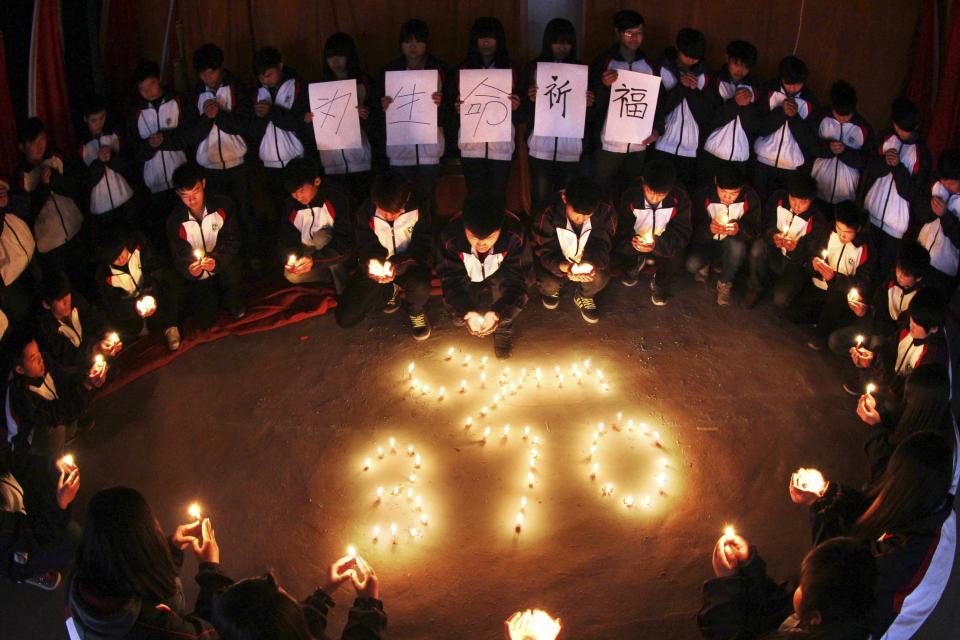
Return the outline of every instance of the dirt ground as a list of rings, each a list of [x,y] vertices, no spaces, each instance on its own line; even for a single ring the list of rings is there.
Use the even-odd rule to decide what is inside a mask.
[[[633,290],[614,284],[599,300],[604,317],[597,327],[584,324],[566,292],[558,311],[544,311],[535,295],[516,324],[514,357],[505,363],[494,361],[491,342],[470,338],[443,318],[438,299],[430,303],[435,335],[424,344],[411,340],[401,317],[379,315],[353,331],[338,331],[330,315],[275,331],[217,342],[197,349],[96,406],[97,428],[74,451],[83,475],[77,517],[92,493],[120,483],[143,490],[167,530],[186,519],[186,504],[197,498],[215,523],[225,572],[237,578],[274,569],[288,591],[304,596],[320,583],[326,565],[353,544],[378,571],[392,638],[499,638],[503,619],[517,609],[539,607],[563,619],[565,638],[696,638],[701,581],[711,576],[710,551],[726,523],[732,523],[766,558],[772,577],[788,579],[809,547],[808,514],[788,500],[787,478],[798,466],[817,467],[829,478],[859,485],[867,474],[861,445],[866,433],[841,387],[842,371],[833,357],[806,349],[807,330],[781,321],[768,303],[753,311],[715,306],[713,290],[683,278],[669,307],[652,308],[645,280]],[[5,638],[62,638],[62,588],[51,595],[3,583],[0,587],[0,624]],[[947,638],[958,626],[957,585],[953,583],[920,638]],[[503,366],[528,372],[523,388],[491,408]],[[534,489],[526,485],[530,444],[521,438],[524,424],[540,439]],[[346,588],[337,594],[330,635],[337,637],[353,598]],[[577,384],[569,366],[588,357],[611,387],[604,393],[594,372]],[[608,423],[594,459],[601,464],[597,479],[590,480],[589,448],[599,420]],[[425,527],[405,493],[411,472],[429,520]],[[415,376],[432,387],[429,396],[410,393],[406,367],[413,360]],[[651,495],[652,507],[625,507],[625,495]],[[195,560],[189,558],[182,574],[192,603]],[[529,499],[521,534],[513,529],[521,495]],[[661,432],[661,449],[640,432],[640,421]],[[487,389],[478,389],[483,355],[489,355]],[[423,458],[418,470],[404,451],[411,442]],[[555,364],[566,370],[563,388],[557,388]],[[398,544],[390,544],[389,523],[399,525]],[[664,495],[658,493],[654,475],[665,473]],[[600,485],[614,483],[614,495],[601,497]],[[487,424],[493,431],[486,445],[478,442]],[[534,368],[544,371],[540,389],[534,384]],[[375,504],[376,487],[385,486],[384,500]],[[459,379],[468,379],[467,393],[458,394]],[[389,437],[397,440],[398,454],[389,453]],[[374,524],[382,528],[379,542],[371,539]],[[473,414],[474,427],[466,431],[463,419]],[[477,415],[482,404],[491,407],[486,419]],[[609,429],[623,411],[620,432]],[[411,542],[409,527],[417,525],[419,537]]]

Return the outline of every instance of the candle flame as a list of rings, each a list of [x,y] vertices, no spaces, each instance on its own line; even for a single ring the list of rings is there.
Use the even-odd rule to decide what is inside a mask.
[[[202,516],[202,511],[199,503],[194,502],[188,506],[188,514],[193,520],[197,521],[201,520]]]

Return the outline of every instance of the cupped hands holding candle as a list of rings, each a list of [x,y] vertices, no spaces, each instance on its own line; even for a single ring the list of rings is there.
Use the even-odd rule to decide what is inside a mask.
[[[873,364],[874,360],[874,352],[862,345],[863,336],[857,336],[857,342],[856,346],[852,347],[849,352],[853,363],[857,368],[864,369],[870,368]]]
[[[157,306],[156,299],[151,295],[144,295],[136,301],[136,307],[139,317],[146,318],[151,316],[155,313]]]
[[[122,349],[123,345],[119,335],[117,332],[107,332],[104,336],[99,345],[99,349],[101,353],[108,357],[115,357]]]
[[[84,386],[89,390],[102,387],[105,381],[108,368],[106,361],[103,355],[99,353],[95,355],[93,363],[84,382]]]
[[[188,267],[189,272],[193,277],[197,278],[201,277],[204,272],[213,272],[216,266],[216,262],[214,258],[209,255],[204,251],[200,249],[195,249],[193,255],[195,260]]]
[[[873,395],[873,389],[868,393],[862,394],[858,400],[857,408],[856,412],[861,421],[869,425],[874,426],[882,422],[882,417],[877,410],[877,404],[876,399]]]
[[[301,275],[309,272],[313,269],[314,263],[313,259],[310,255],[304,256],[298,256],[291,254],[286,262],[285,269],[288,273],[295,275]]]
[[[748,560],[750,552],[748,543],[743,537],[736,533],[732,526],[728,526],[715,545],[712,556],[712,566],[717,577],[728,577],[738,574],[740,565]]]
[[[203,563],[214,563],[219,564],[220,559],[219,548],[210,518],[201,518],[192,522],[178,526],[170,538],[171,542],[181,550],[192,548],[199,561]]]
[[[562,629],[560,619],[554,619],[548,613],[537,609],[533,610],[529,610],[515,612],[504,622],[505,632],[507,640],[555,640]]]
[[[368,273],[370,278],[381,284],[391,283],[396,277],[395,267],[388,258],[383,261],[376,259],[371,259],[368,264]]]
[[[596,270],[593,264],[585,261],[580,263],[563,263],[567,266],[566,273],[568,279],[574,282],[592,282],[596,277]],[[560,269],[563,270],[563,264]]]
[[[60,472],[57,483],[56,494],[56,500],[58,505],[61,510],[66,510],[68,506],[72,503],[79,491],[80,485],[80,475],[79,468],[74,464],[74,460],[72,454],[66,454],[57,461],[57,467]]]
[[[632,247],[639,253],[652,253],[655,247],[655,244],[652,231],[648,231],[641,234],[634,235],[631,241]]]
[[[835,269],[828,264],[828,254],[826,250],[824,250],[819,257],[814,257],[812,260],[812,265],[815,270],[825,282],[829,282],[835,277],[836,273]]]
[[[477,337],[484,337],[493,333],[498,327],[500,320],[499,315],[493,311],[488,311],[482,314],[476,311],[469,311],[464,315],[464,319],[468,332]]]
[[[824,496],[829,487],[829,483],[817,469],[805,469],[801,468],[796,472],[792,474],[789,483],[789,494],[792,501],[796,504],[807,506],[812,505]]]
[[[857,317],[862,318],[865,316],[869,308],[857,288],[851,288],[847,296],[847,302],[850,309]]]

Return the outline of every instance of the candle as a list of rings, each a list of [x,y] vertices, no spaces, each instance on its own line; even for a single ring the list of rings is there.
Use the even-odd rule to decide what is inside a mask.
[[[356,557],[356,548],[352,545],[347,547],[347,556],[354,558]]]
[[[297,260],[297,256],[295,254],[291,254],[288,256],[287,265],[288,267],[292,267],[296,264]]]
[[[592,458],[592,456],[596,454],[597,449],[597,445],[591,445],[590,450],[589,456]]]
[[[372,538],[375,543],[379,538],[380,533],[380,529],[379,525],[376,525],[373,527]]]
[[[857,335],[855,339],[856,341],[856,348],[859,349],[861,348],[864,341],[864,336],[862,335]]]
[[[523,439],[527,439],[530,435],[531,431],[531,429],[529,425],[528,425],[524,427],[523,432]]]
[[[589,371],[591,366],[591,362],[590,359],[585,359],[583,363],[584,368],[588,371]]]
[[[647,435],[649,427],[648,427],[647,423],[642,422],[640,425],[641,429],[641,433],[644,435]]]
[[[531,449],[530,454],[531,457],[535,458],[535,459],[539,457],[539,453],[537,449]]]
[[[536,467],[536,459],[532,457],[528,457],[528,465],[531,470],[534,470]]]
[[[647,231],[643,236],[642,240],[644,244],[651,244],[653,241],[653,235],[652,231]]]
[[[507,439],[509,435],[510,429],[510,425],[508,424],[503,427],[503,431],[502,435],[503,439]]]
[[[472,359],[472,354],[468,354],[464,356],[463,366],[469,366],[470,363]]]
[[[480,377],[481,388],[485,388],[485,384],[486,382],[487,376],[486,372],[481,372]]]
[[[622,412],[618,412],[616,418],[617,418],[616,423],[617,426],[619,426],[621,422],[622,418]]]
[[[452,360],[455,351],[454,347],[450,347],[447,352],[447,355],[446,360]]]
[[[488,407],[484,405],[484,406],[481,407],[480,412],[481,417],[485,417],[489,412],[489,411]]]
[[[429,523],[428,522],[429,518],[427,514],[421,514],[420,519],[421,524],[425,526]]]
[[[795,474],[795,486],[801,490],[810,492],[818,495],[822,495],[826,484],[822,474],[818,469],[812,469],[800,468]]]
[[[826,263],[827,261],[828,255],[828,251],[829,250],[825,249],[821,252],[821,260]]]
[[[397,496],[400,494],[401,490],[400,486],[396,486],[391,490],[392,495]]]
[[[108,343],[108,347],[111,348],[120,342],[120,338],[117,332],[110,332],[106,338],[106,342]]]
[[[660,435],[658,431],[654,431],[653,434],[654,446],[658,447],[662,446],[661,445]]]
[[[522,526],[524,522],[524,517],[522,512],[518,512],[516,516],[515,523],[516,521],[515,529],[517,533],[520,533]]]
[[[848,300],[854,302],[858,302],[860,297],[859,292],[857,288],[851,288],[848,294]]]
[[[781,235],[785,237],[785,238],[788,237],[789,228],[786,224],[781,229]]]
[[[634,498],[629,495],[624,498],[624,504],[625,504],[627,508],[632,508],[634,504]]]
[[[656,482],[662,494],[665,487],[666,481],[666,473],[661,472],[656,475]]]
[[[196,502],[189,504],[188,510],[188,514],[194,521],[198,521],[202,519],[202,513],[201,506]]]
[[[580,264],[574,263],[571,268],[571,273],[574,275],[582,275],[591,273],[594,269],[593,265],[589,263],[582,263]]]
[[[413,445],[412,444],[408,444],[407,449],[407,455],[410,456],[414,456],[415,454],[415,449]]]
[[[422,510],[422,497],[420,496],[416,496],[415,501],[415,505],[418,511]]]
[[[422,460],[420,455],[416,454],[414,461],[414,465],[418,470],[421,466]]]
[[[204,253],[201,249],[198,249],[194,250],[193,254],[196,260],[199,261],[204,257]]]
[[[559,374],[558,381],[558,388],[563,388],[564,376],[563,374]]]
[[[531,442],[534,445],[539,446],[541,442],[541,440],[539,436],[536,436],[532,437]]]
[[[542,372],[540,368],[536,368],[535,371],[535,376],[538,382],[541,380],[542,376]]]
[[[599,433],[595,432],[593,435],[593,443],[595,444],[598,442],[599,438]]]
[[[527,478],[528,485],[531,489],[532,488],[534,487],[535,479],[534,473],[532,471],[527,473]]]
[[[874,399],[872,394],[876,391],[876,385],[872,383],[868,383],[866,386],[866,395],[868,399],[872,400]]]
[[[642,505],[647,508],[650,508],[652,505],[652,498],[648,495],[644,495],[642,499]]]
[[[101,354],[97,354],[94,359],[94,369],[95,375],[99,375],[104,369],[106,364],[104,358]]]
[[[736,533],[734,527],[729,525],[724,528],[724,542],[731,542],[735,539]]]
[[[406,493],[408,500],[413,500],[414,498],[414,491],[412,488],[408,488]]]
[[[377,449],[377,455],[379,459],[383,459],[384,457],[384,450],[382,446],[378,446]]]
[[[392,542],[395,544],[397,543],[397,537],[398,527],[396,523],[391,523],[390,527],[391,527]]]
[[[596,375],[599,380],[603,380],[604,376],[602,370],[597,369],[596,371]]]
[[[61,471],[65,473],[70,473],[74,467],[75,469],[74,456],[71,454],[66,454],[61,457],[57,464]]]
[[[598,426],[597,430],[599,434],[603,435],[605,431],[605,424],[601,421],[599,424],[598,422]]]
[[[408,477],[409,482],[414,483],[416,483],[417,477],[415,473],[411,473]]]
[[[430,391],[430,385],[428,384],[424,384],[422,388],[422,394],[425,395],[429,395]]]
[[[481,359],[481,367],[485,367],[488,361],[488,356],[483,356]]]
[[[441,386],[438,391],[438,400],[443,400],[445,395],[445,387]]]
[[[142,317],[144,317],[156,309],[156,301],[154,297],[149,295],[145,295],[136,301],[136,306],[138,314]]]
[[[667,459],[663,457],[659,459],[659,463],[662,468],[666,468],[668,465],[668,461]]]
[[[371,465],[371,460],[369,457],[365,459],[363,469],[365,471],[369,470]]]
[[[376,495],[378,503],[382,498],[384,492],[384,488],[382,486],[378,486],[376,490]]]
[[[486,442],[491,432],[491,427],[487,426],[484,430],[482,434],[483,441]]]
[[[632,419],[628,421],[627,428],[629,432],[632,432],[634,427],[634,422]]]
[[[410,385],[413,391],[417,391],[419,386],[420,382],[418,378],[412,378]]]
[[[610,483],[608,483],[603,486],[601,494],[607,496],[612,495],[614,491],[614,486]]]
[[[459,392],[462,394],[466,392],[466,389],[467,383],[465,379],[460,380]]]
[[[520,501],[521,507],[521,511],[525,511],[525,509],[527,505],[527,500],[526,496],[522,496]]]
[[[469,429],[470,428],[471,428],[473,423],[473,419],[472,416],[468,416],[465,421],[465,427]]]
[[[600,465],[596,462],[592,465],[590,477],[592,478],[596,478],[597,474],[598,474]]]
[[[396,441],[394,437],[390,437],[389,440],[389,446],[391,450],[391,452],[395,452],[396,450]]]
[[[501,398],[501,397],[499,393],[498,393],[494,395],[492,402],[492,405],[495,409],[497,405]]]

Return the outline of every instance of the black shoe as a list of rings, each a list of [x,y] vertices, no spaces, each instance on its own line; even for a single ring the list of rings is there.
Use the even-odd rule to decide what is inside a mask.
[[[668,296],[664,290],[656,284],[656,279],[651,280],[651,302],[656,306],[666,306],[668,303]]]
[[[547,309],[552,310],[556,309],[559,305],[559,293],[553,295],[541,294],[541,299],[543,306]]]
[[[391,314],[397,311],[400,307],[400,289],[398,285],[394,283],[392,286],[392,293],[383,310],[384,314]]]
[[[41,589],[47,591],[54,591],[59,585],[61,581],[61,575],[59,571],[52,570],[25,580],[24,583]]]
[[[625,272],[621,277],[620,281],[623,286],[628,287],[633,287],[637,285],[639,281],[639,271],[635,272]]]
[[[842,386],[844,391],[849,395],[853,397],[858,397],[862,394],[862,390],[857,382],[851,382],[847,381],[849,382],[844,382]]]
[[[510,329],[498,329],[493,333],[495,355],[499,359],[505,359],[510,357],[512,349],[512,333]]]
[[[822,351],[825,347],[825,341],[818,337],[814,337],[807,342],[807,347],[815,351]]]
[[[412,333],[415,340],[422,341],[428,339],[431,334],[431,329],[425,313],[422,313],[414,315],[409,315],[412,329]]]
[[[243,305],[237,308],[230,311],[230,313],[234,320],[239,320],[246,316],[247,312],[246,308]]]
[[[592,324],[598,323],[600,319],[599,313],[593,298],[576,295],[575,298],[575,304],[580,308],[581,315],[586,322]]]

